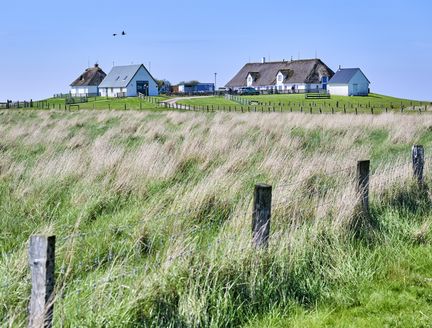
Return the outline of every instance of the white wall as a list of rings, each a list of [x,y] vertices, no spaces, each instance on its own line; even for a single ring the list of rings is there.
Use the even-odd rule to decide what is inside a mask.
[[[127,88],[127,96],[129,97],[133,97],[137,96],[136,85],[136,81],[148,81],[149,83],[149,95],[152,96],[157,96],[158,94],[158,89],[156,81],[155,82],[145,68],[141,66],[140,68],[134,77],[130,82]]]
[[[122,88],[100,88],[100,95],[104,97],[117,97],[117,94],[121,92],[122,92]]]
[[[349,94],[349,88],[347,84],[328,84],[327,87],[328,90],[331,95],[348,96]]]
[[[83,96],[85,96],[91,94],[91,95],[98,94],[98,87],[96,86],[73,86],[69,88],[72,95]]]

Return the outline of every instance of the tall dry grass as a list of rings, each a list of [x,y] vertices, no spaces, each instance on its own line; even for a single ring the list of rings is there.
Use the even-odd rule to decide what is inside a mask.
[[[5,301],[0,313],[7,325],[24,325],[29,286],[26,259],[26,240],[33,233],[54,233],[59,237],[58,258],[58,298],[56,302],[56,322],[68,326],[133,326],[139,323],[145,326],[219,326],[240,325],[252,313],[271,310],[271,306],[285,306],[291,302],[306,304],[325,298],[331,289],[349,279],[366,280],[375,274],[369,259],[346,259],[354,253],[349,234],[357,199],[354,181],[356,160],[372,158],[371,197],[379,217],[382,213],[380,205],[402,197],[410,178],[409,149],[413,143],[429,142],[432,117],[390,114],[376,116],[234,113],[123,112],[117,111],[64,113],[56,111],[4,112],[0,113],[0,136],[1,222],[0,295]],[[272,233],[268,252],[258,257],[250,242],[251,201],[253,184],[265,181],[273,186]],[[359,270],[351,269],[357,262]]]

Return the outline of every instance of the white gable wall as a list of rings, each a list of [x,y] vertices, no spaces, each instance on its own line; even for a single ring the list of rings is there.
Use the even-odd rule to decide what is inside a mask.
[[[149,95],[152,96],[157,96],[158,94],[158,89],[157,84],[150,75],[145,68],[141,66],[137,73],[136,73],[134,77],[130,82],[127,87],[127,96],[129,97],[133,97],[138,96],[136,88],[136,81],[148,81],[149,85]]]
[[[365,76],[359,71],[353,76],[354,77],[350,80],[349,87],[349,95],[357,96],[358,95],[368,95],[369,83]],[[357,86],[356,88],[354,85],[355,83]]]

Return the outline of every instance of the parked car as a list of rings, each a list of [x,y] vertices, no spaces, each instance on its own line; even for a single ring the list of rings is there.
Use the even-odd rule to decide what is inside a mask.
[[[238,90],[238,94],[243,95],[258,95],[259,93],[255,88],[251,87],[243,87]]]

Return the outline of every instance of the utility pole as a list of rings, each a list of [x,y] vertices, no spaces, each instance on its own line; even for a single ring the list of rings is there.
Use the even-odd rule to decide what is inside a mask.
[[[217,74],[215,71],[214,76],[214,93],[216,93],[216,88],[217,78]]]

